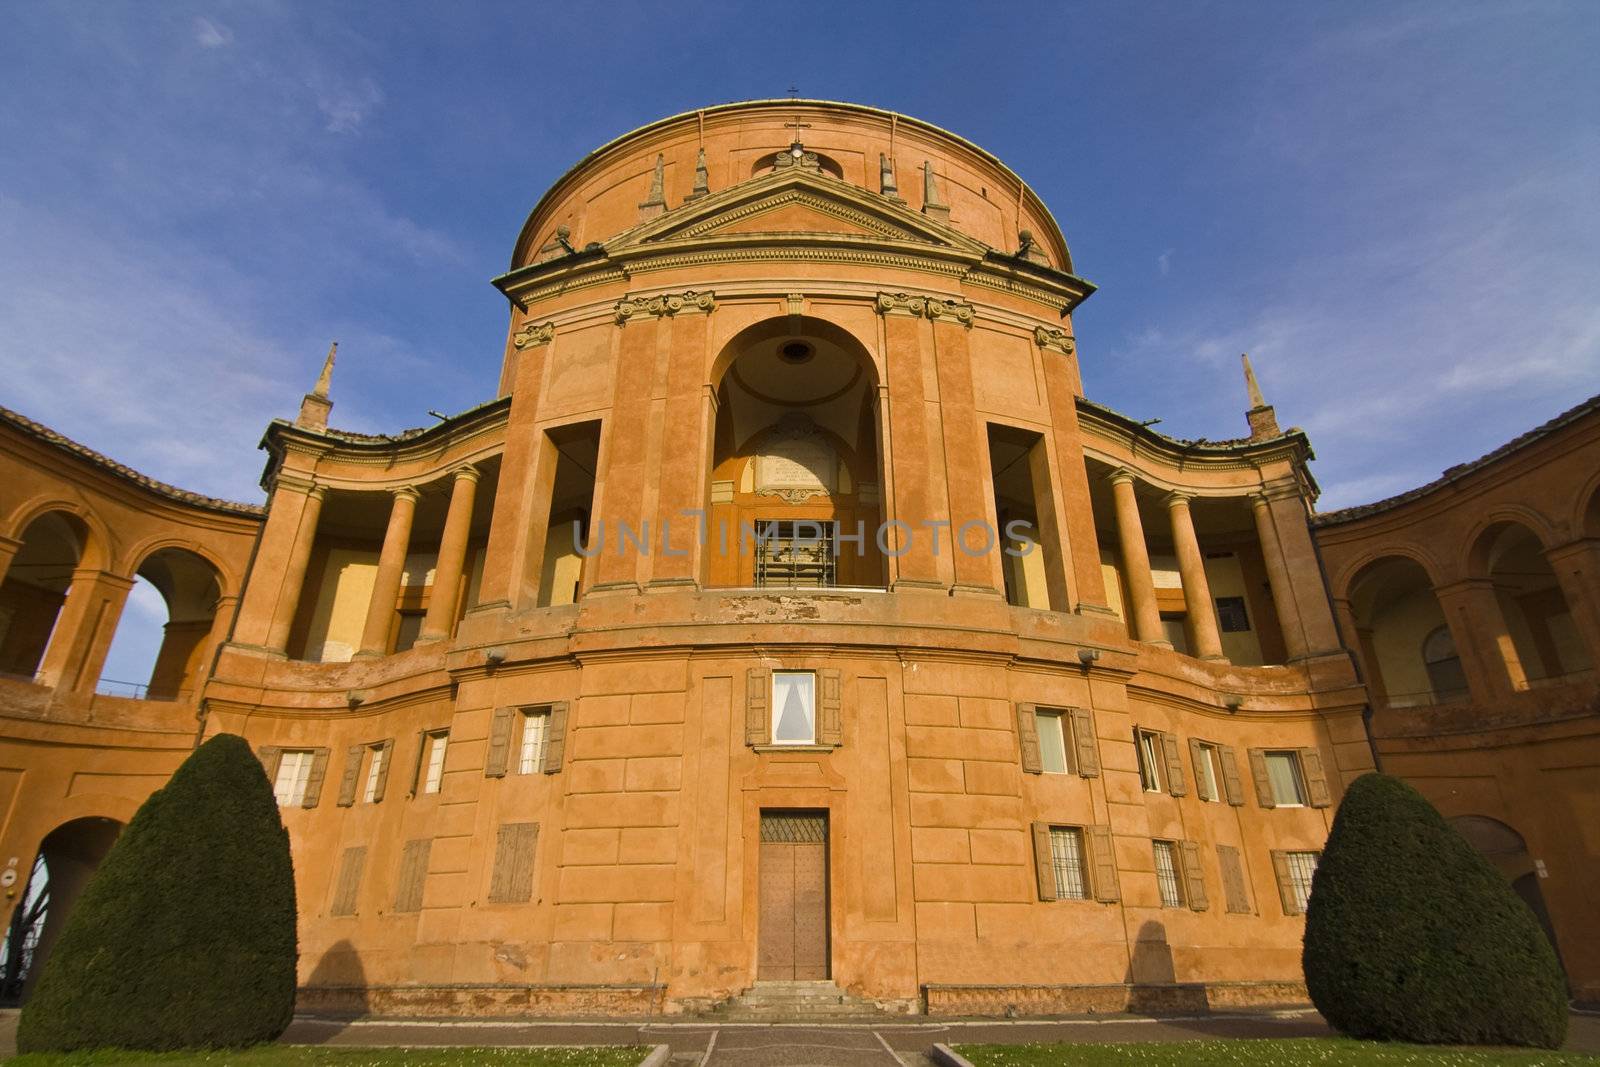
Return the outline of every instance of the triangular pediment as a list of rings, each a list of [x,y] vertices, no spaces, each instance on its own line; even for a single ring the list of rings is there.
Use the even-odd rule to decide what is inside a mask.
[[[605,245],[609,254],[656,245],[768,237],[832,239],[849,242],[930,245],[952,252],[982,255],[988,247],[943,223],[930,219],[898,201],[825,174],[796,168],[762,175],[682,205],[617,236]]]

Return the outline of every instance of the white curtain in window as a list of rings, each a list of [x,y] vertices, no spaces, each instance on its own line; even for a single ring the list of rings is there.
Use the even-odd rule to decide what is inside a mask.
[[[773,742],[781,744],[810,744],[815,740],[815,676],[809,672],[775,672],[773,676]]]
[[[1067,769],[1064,741],[1063,719],[1062,715],[1051,713],[1039,713],[1036,718],[1037,730],[1040,747],[1042,770],[1051,773],[1066,773]]]

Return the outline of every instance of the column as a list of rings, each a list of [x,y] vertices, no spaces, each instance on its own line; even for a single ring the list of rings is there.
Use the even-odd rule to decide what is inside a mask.
[[[1004,597],[1002,534],[994,520],[993,495],[988,484],[986,429],[976,410],[968,332],[971,319],[965,326],[956,312],[967,307],[930,299],[929,303],[939,394],[939,409],[942,431],[950,545],[954,575],[952,593]],[[973,523],[969,538],[961,538],[962,527]]]
[[[1364,683],[1369,693],[1372,705],[1377,708],[1386,707],[1388,702],[1386,688],[1377,656],[1371,628],[1362,626],[1357,619],[1351,602],[1346,598],[1334,601],[1335,615],[1347,647],[1357,655]]]
[[[10,565],[15,556],[24,544],[21,540],[0,536],[0,584],[3,584]]]
[[[37,676],[39,683],[53,687],[59,692],[92,693],[98,681],[127,596],[133,585],[132,579],[93,569],[75,570]]]
[[[887,527],[885,537],[889,550],[887,562],[891,588],[945,589],[939,559],[932,554],[933,530],[922,523],[943,518],[932,477],[921,337],[921,305],[916,302],[880,296],[878,308],[883,320],[888,406],[883,422],[885,434],[892,442],[892,470],[888,476],[893,495],[885,494],[884,522],[905,524]]]
[[[611,408],[603,432],[593,511],[595,537],[603,530],[605,542],[597,556],[586,562],[584,594],[639,593],[643,550],[635,546],[632,537],[645,542],[646,524],[651,538],[656,535],[655,523],[642,512],[646,491],[646,470],[651,431],[652,388],[663,332],[659,319],[649,316],[621,324],[615,352],[615,382]]]
[[[1293,596],[1299,626],[1304,638],[1307,655],[1316,656],[1343,653],[1332,616],[1331,597],[1326,585],[1316,547],[1311,535],[1308,508],[1296,481],[1285,479],[1264,493],[1271,517],[1281,562]]]
[[[698,586],[703,575],[701,560],[705,549],[698,532],[706,519],[683,513],[706,508],[710,435],[714,434],[714,422],[708,417],[713,410],[705,380],[710,332],[710,315],[680,314],[669,321],[670,343],[660,421],[661,442],[653,475],[658,489],[648,587],[656,590]]]
[[[1556,575],[1575,626],[1587,650],[1590,666],[1600,666],[1600,539],[1584,539],[1546,550],[1545,555]]]
[[[303,590],[324,496],[323,487],[313,486],[306,491],[277,591],[276,603],[270,610],[270,623],[264,644],[267,649],[280,654],[284,653]],[[259,558],[252,574],[253,582],[269,582],[271,572],[262,568]],[[274,504],[278,504],[283,495],[291,490],[281,487],[275,495]]]
[[[1194,640],[1195,656],[1212,661],[1225,659],[1222,649],[1219,625],[1192,519],[1188,495],[1173,492],[1167,497],[1167,502],[1188,616]]]
[[[451,497],[441,538],[428,609],[417,638],[418,644],[448,638],[454,624],[459,603],[460,584],[469,536],[479,474],[475,468],[468,466],[455,471]]]
[[[1173,647],[1164,637],[1136,495],[1133,474],[1120,469],[1111,476],[1124,572],[1129,592],[1128,619],[1130,632],[1136,640],[1167,648]]]
[[[1252,497],[1251,505],[1274,607],[1284,642],[1287,660],[1292,662],[1306,657],[1307,645],[1289,575],[1286,569],[1270,506],[1265,496],[1259,494]]]
[[[1526,687],[1526,678],[1491,578],[1469,578],[1436,588],[1436,594],[1456,645],[1474,702],[1487,703]]]
[[[1102,570],[1087,470],[1077,412],[1077,399],[1082,393],[1081,380],[1076,367],[1075,343],[1061,331],[1047,331],[1042,335],[1035,331],[1036,345],[1042,363],[1049,411],[1061,510],[1064,518],[1061,541],[1062,559],[1071,597],[1070,611],[1110,614]]]
[[[541,448],[548,445],[548,436],[537,428],[545,370],[557,341],[552,330],[517,332],[508,346],[508,368],[515,368],[509,385],[512,397],[486,549],[479,599],[474,612],[495,608],[526,608],[536,603],[542,555],[542,543],[550,498],[536,495],[535,476]],[[529,542],[533,532],[540,538],[537,550]]]
[[[369,658],[388,655],[390,633],[395,614],[401,579],[409,547],[410,534],[418,493],[413,489],[406,487],[394,491],[391,513],[380,553],[377,574],[357,657]]]

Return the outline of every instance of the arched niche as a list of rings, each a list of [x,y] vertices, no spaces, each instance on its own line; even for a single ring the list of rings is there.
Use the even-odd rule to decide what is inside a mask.
[[[853,336],[831,323],[808,316],[791,316],[757,323],[735,336],[719,355],[712,371],[717,407],[707,507],[706,585],[716,587],[784,587],[883,586],[885,562],[875,540],[882,514],[877,372],[869,354]]]
[[[181,547],[169,546],[154,550],[141,561],[135,572],[136,582],[121,616],[98,688],[113,695],[142,696],[154,700],[180,700],[192,698],[205,663],[222,591],[220,573],[214,564],[196,552]]]
[[[1386,556],[1368,563],[1350,582],[1349,599],[1358,630],[1356,636],[1370,685],[1379,701],[1390,708],[1438,704],[1465,699],[1468,695],[1459,655],[1429,574],[1420,563],[1406,556]]]
[[[1515,520],[1503,520],[1486,527],[1474,541],[1469,556],[1472,577],[1490,578],[1511,647],[1501,649],[1516,659],[1511,673],[1532,682],[1559,678],[1589,670],[1593,665],[1552,567],[1545,556],[1543,542],[1531,528]]]
[[[91,534],[83,519],[66,511],[48,511],[31,520],[21,534],[22,544],[0,584],[0,673],[31,679],[40,666],[76,570],[85,557]]]

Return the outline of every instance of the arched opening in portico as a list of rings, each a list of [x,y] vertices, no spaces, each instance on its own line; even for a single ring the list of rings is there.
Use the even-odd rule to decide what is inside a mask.
[[[1592,663],[1550,562],[1546,559],[1540,538],[1528,527],[1512,519],[1493,524],[1477,538],[1468,564],[1474,577],[1487,577],[1493,584],[1494,597],[1502,617],[1504,633],[1498,643],[1515,685],[1519,675],[1528,683],[1572,675],[1590,669]]]
[[[102,693],[159,700],[186,700],[192,696],[208,650],[222,590],[218,571],[209,561],[191,550],[167,546],[148,555],[135,571],[135,582],[118,623],[98,686]]]
[[[1530,854],[1523,836],[1510,825],[1489,816],[1469,814],[1453,817],[1447,820],[1505,879],[1534,915],[1560,959],[1560,950],[1553,924],[1540,885],[1539,865]]]
[[[713,374],[716,410],[707,505],[706,584],[712,587],[882,587],[885,583],[884,557],[877,540],[883,511],[878,415],[878,378],[870,355],[852,335],[832,323],[806,316],[791,316],[758,323],[740,332],[723,350]]]
[[[1388,556],[1367,564],[1351,581],[1349,599],[1357,630],[1355,635],[1374,696],[1387,707],[1405,707],[1435,704],[1467,699],[1467,683],[1455,642],[1427,572],[1418,562],[1404,556]]]
[[[106,817],[77,818],[55,828],[42,840],[33,867],[7,925],[4,943],[0,947],[0,1003],[18,1003],[29,994],[87,883],[107,855],[122,829],[122,824]]]
[[[64,511],[48,511],[29,522],[21,537],[22,544],[0,583],[0,674],[32,679],[41,665],[76,570],[84,558],[90,535],[86,524],[76,516]]]

